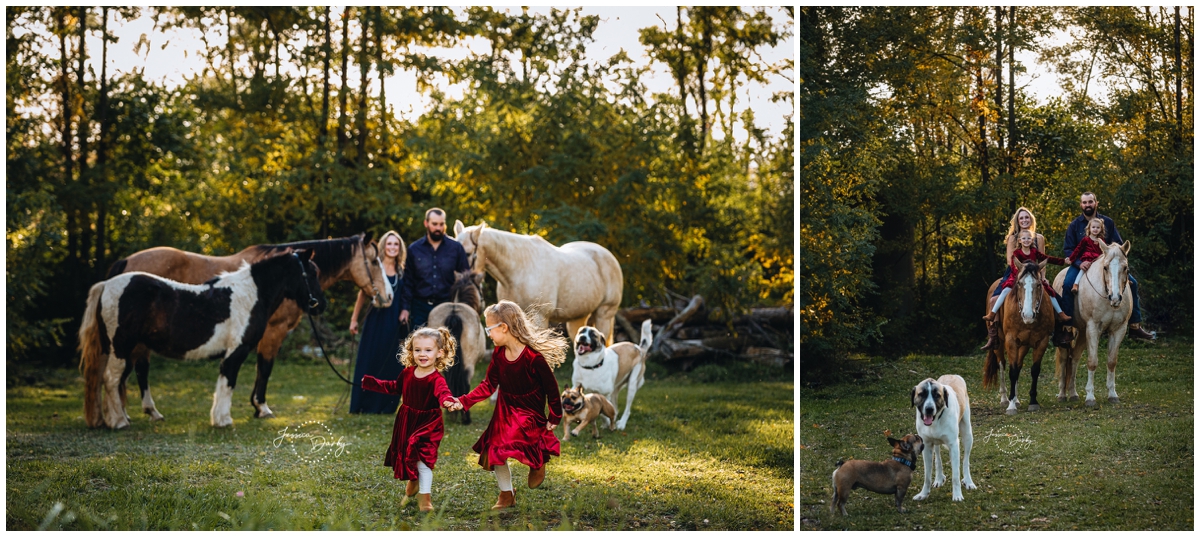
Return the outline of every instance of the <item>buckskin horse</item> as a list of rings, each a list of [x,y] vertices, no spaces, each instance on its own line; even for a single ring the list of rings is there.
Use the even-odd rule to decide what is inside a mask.
[[[1079,400],[1075,382],[1076,372],[1084,348],[1079,340],[1081,332],[1086,339],[1088,354],[1088,377],[1085,405],[1091,407],[1096,405],[1094,393],[1094,374],[1098,364],[1099,341],[1103,334],[1108,334],[1107,386],[1109,403],[1119,403],[1119,398],[1115,389],[1116,368],[1119,348],[1128,328],[1128,321],[1132,313],[1132,294],[1128,284],[1128,253],[1131,243],[1127,240],[1124,245],[1102,244],[1103,255],[1092,263],[1080,282],[1072,325],[1076,329],[1071,349],[1060,348],[1056,349],[1056,372],[1058,376],[1060,401],[1071,400]],[[1061,271],[1054,281],[1054,288],[1061,292],[1066,271]]]
[[[168,247],[157,247],[140,251],[114,263],[108,274],[109,278],[128,271],[145,272],[183,283],[202,284],[221,273],[235,271],[245,262],[252,263],[287,249],[309,249],[315,252],[314,261],[319,269],[319,283],[323,291],[342,279],[352,281],[380,307],[389,307],[394,297],[383,270],[379,247],[369,234],[361,233],[350,237],[279,244],[252,245],[230,256],[209,256],[187,252]],[[266,387],[277,355],[284,339],[301,321],[303,312],[293,300],[285,299],[270,317],[265,331],[257,347],[256,378],[250,399],[255,418],[270,418],[275,416],[266,403]],[[131,357],[136,373],[145,412],[154,420],[163,420],[148,395],[149,349],[136,348]],[[119,389],[123,405],[126,398],[126,388],[123,380]],[[406,250],[401,243],[399,264],[403,267]]]
[[[221,358],[210,418],[213,426],[224,427],[233,423],[230,413],[231,397],[241,365],[263,336],[271,315],[285,298],[295,301],[303,311],[320,314],[327,304],[317,278],[317,266],[312,262],[313,250],[286,251],[253,264],[244,262],[238,271],[224,273],[201,285],[184,284],[143,272],[126,272],[91,286],[79,333],[82,371],[85,379],[85,420],[89,427],[107,426],[116,430],[129,427],[129,417],[118,388],[131,371],[130,361],[136,348],[145,348],[169,357],[193,360],[215,357]],[[143,392],[143,409],[154,407],[147,387]]]
[[[991,349],[985,360],[983,384],[986,390],[997,384],[997,372],[1003,365],[1002,359],[1006,358],[1009,369],[1010,385],[1007,397],[1008,401],[1007,415],[1014,415],[1018,412],[1017,385],[1026,354],[1032,349],[1033,364],[1030,371],[1032,380],[1028,410],[1032,412],[1040,408],[1036,397],[1042,359],[1054,329],[1055,315],[1051,301],[1052,297],[1043,287],[1041,274],[1046,262],[1037,263],[1025,263],[1017,274],[1013,290],[1002,307],[999,323],[999,338],[1003,346],[1003,353],[998,349]],[[989,289],[989,297],[998,283],[998,279]]]
[[[565,321],[568,334],[573,335],[592,318],[595,325],[611,342],[614,320],[621,301],[623,289],[623,274],[616,257],[601,245],[585,241],[570,242],[558,248],[537,235],[520,235],[488,227],[486,223],[464,228],[462,221],[455,221],[455,239],[461,243],[470,260],[472,271],[489,273],[497,282],[497,296],[499,300],[510,300],[528,311],[532,307],[545,307],[543,314],[538,320],[543,326]]]

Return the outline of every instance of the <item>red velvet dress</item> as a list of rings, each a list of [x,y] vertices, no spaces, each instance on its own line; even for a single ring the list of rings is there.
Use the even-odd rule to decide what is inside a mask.
[[[1070,255],[1073,261],[1079,263],[1093,261],[1102,256],[1103,252],[1100,246],[1089,236],[1085,236],[1079,242]]]
[[[484,469],[491,470],[494,464],[504,464],[507,459],[513,459],[532,468],[543,467],[551,455],[560,456],[560,444],[556,436],[546,428],[547,422],[558,424],[562,418],[562,408],[560,394],[554,374],[542,355],[527,346],[514,362],[505,358],[505,347],[497,347],[494,351],[484,379],[473,391],[459,399],[468,410],[472,405],[489,397],[496,389],[500,390],[496,407],[488,427],[472,449],[480,454],[479,463]],[[544,414],[548,402],[549,418]]]
[[[418,478],[416,463],[420,461],[432,470],[436,462],[439,444],[444,435],[441,404],[453,398],[442,375],[437,370],[423,378],[415,377],[415,367],[405,367],[396,381],[381,381],[369,375],[364,375],[361,388],[371,391],[402,396],[402,402],[398,410],[394,424],[392,441],[384,457],[384,466],[394,467],[394,478],[412,480]]]
[[[1042,253],[1035,247],[1030,247],[1030,254],[1026,255],[1019,248],[1012,253],[1014,259],[1009,276],[1001,285],[1001,289],[1014,286],[1018,274],[1022,266],[1027,262],[1032,262],[1037,263],[1045,259],[1050,263],[1060,265],[1066,265],[1065,259],[1047,255]],[[1059,296],[1048,283],[1043,282],[1043,287],[1051,296],[1055,297]]]

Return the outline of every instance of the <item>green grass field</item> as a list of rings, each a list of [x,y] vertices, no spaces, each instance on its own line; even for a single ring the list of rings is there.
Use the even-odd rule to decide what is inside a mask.
[[[834,530],[1194,530],[1193,345],[1191,341],[1134,342],[1127,339],[1121,347],[1117,369],[1118,404],[1107,403],[1103,360],[1096,374],[1098,408],[1089,410],[1079,402],[1058,402],[1052,352],[1047,351],[1039,384],[1040,412],[1026,412],[1030,382],[1027,362],[1018,387],[1020,414],[1008,417],[996,391],[982,389],[982,356],[912,356],[896,362],[865,358],[856,362],[842,384],[800,389],[800,528]],[[943,458],[948,482],[920,503],[911,499],[921,490],[925,469],[920,459],[904,502],[907,513],[897,513],[892,497],[858,489],[852,491],[845,516],[830,514],[831,478],[837,459],[886,460],[892,451],[883,432],[888,429],[897,437],[915,431],[909,392],[920,380],[952,373],[965,377],[970,397],[975,442],[970,464],[977,490],[963,490],[964,502],[950,502],[949,458]],[[1076,382],[1082,399],[1087,378],[1086,352]],[[1000,375],[1007,387],[1007,371]]]
[[[517,507],[498,515],[489,511],[498,493],[493,475],[479,468],[471,448],[485,427],[493,409],[486,401],[473,409],[473,425],[448,424],[433,482],[434,513],[425,517],[412,502],[402,505],[403,486],[381,462],[390,439],[393,416],[331,413],[346,387],[323,363],[290,358],[275,366],[267,397],[277,419],[254,420],[248,400],[255,367],[249,362],[243,367],[233,406],[234,427],[217,430],[208,425],[217,363],[155,360],[151,373],[152,395],[167,421],[152,423],[142,414],[134,380],[127,407],[133,423],[126,431],[89,430],[82,421],[82,380],[73,368],[39,374],[36,381],[14,384],[12,368],[7,393],[6,529],[39,529],[347,529],[714,529],[791,530],[794,526],[794,432],[792,372],[743,371],[739,381],[700,383],[701,376],[671,375],[653,364],[624,433],[602,430],[599,441],[586,434],[563,445],[562,456],[551,460],[543,487],[532,491],[525,486],[527,467],[513,464]],[[323,459],[298,455],[287,442],[273,445],[281,429],[316,420],[346,444],[343,451],[325,450]],[[569,363],[557,371],[561,385],[570,375]]]

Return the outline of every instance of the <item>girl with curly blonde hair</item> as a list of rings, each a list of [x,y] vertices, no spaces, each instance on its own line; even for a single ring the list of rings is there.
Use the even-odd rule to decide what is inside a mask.
[[[499,390],[499,397],[490,423],[473,449],[480,454],[479,463],[483,468],[495,471],[501,495],[492,509],[503,509],[515,505],[511,476],[507,463],[510,458],[530,467],[528,482],[530,488],[537,488],[545,478],[545,466],[551,455],[560,456],[559,440],[551,432],[561,420],[563,414],[559,389],[552,369],[564,363],[569,342],[550,329],[538,329],[518,305],[509,301],[501,301],[485,310],[486,330],[495,346],[484,380],[471,392],[461,398],[456,408],[468,408]]]
[[[457,342],[446,328],[426,328],[411,333],[401,347],[398,359],[405,367],[396,381],[378,380],[370,375],[364,375],[361,386],[365,390],[401,396],[402,401],[394,423],[392,441],[385,455],[383,465],[393,467],[395,479],[407,479],[406,496],[417,495],[419,510],[432,511],[431,494],[432,475],[444,429],[441,408],[454,406],[456,402],[440,372],[453,364]]]

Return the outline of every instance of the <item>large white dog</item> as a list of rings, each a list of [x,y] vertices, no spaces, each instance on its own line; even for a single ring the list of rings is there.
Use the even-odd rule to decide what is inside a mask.
[[[626,405],[623,413],[616,424],[617,429],[624,430],[631,411],[632,404],[637,391],[644,382],[645,364],[652,339],[652,322],[648,319],[642,323],[639,345],[624,341],[607,347],[605,335],[597,328],[586,326],[580,328],[575,337],[576,358],[573,363],[572,386],[582,385],[586,390],[603,395],[617,408],[617,394],[623,386],[627,386]]]
[[[959,375],[945,375],[936,380],[929,378],[922,381],[911,392],[912,404],[915,409],[915,426],[917,433],[931,449],[924,450],[923,457],[925,476],[923,488],[913,499],[918,501],[926,499],[929,495],[931,486],[931,468],[936,468],[936,479],[932,481],[932,487],[939,487],[945,483],[939,446],[948,448],[952,472],[952,501],[963,501],[961,486],[971,489],[977,489],[970,475],[970,455],[973,443],[973,436],[970,418],[970,408],[965,381]],[[965,452],[962,457],[960,475],[960,455],[959,446],[960,436]]]

